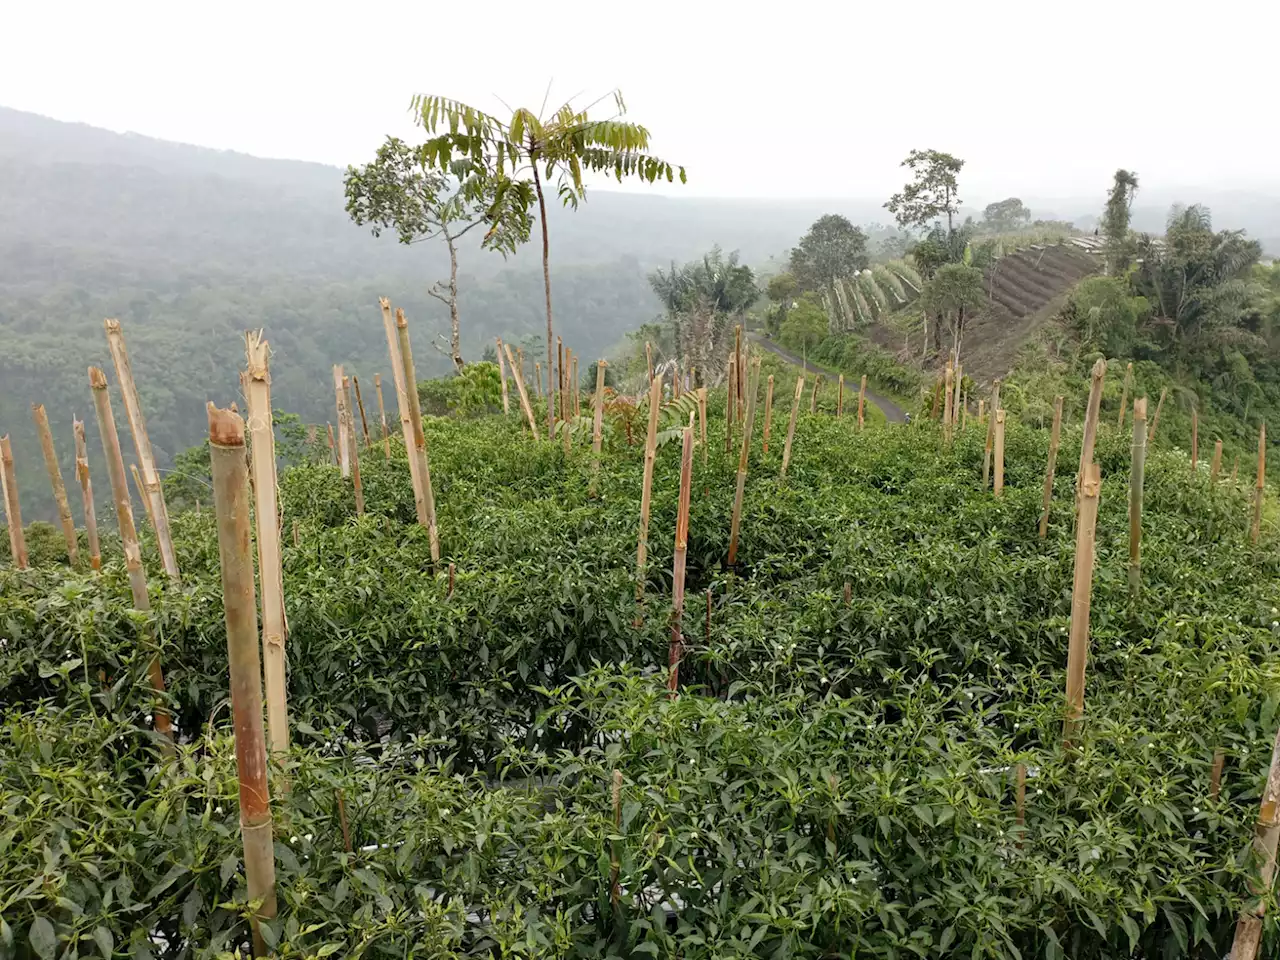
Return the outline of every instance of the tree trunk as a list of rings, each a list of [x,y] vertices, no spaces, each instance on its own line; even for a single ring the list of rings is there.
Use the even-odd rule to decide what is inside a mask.
[[[460,349],[460,327],[457,303],[457,257],[454,239],[449,233],[444,232],[450,258],[449,302],[451,326],[451,343],[452,359],[457,371],[461,371],[465,365]]]
[[[546,310],[547,366],[548,371],[554,370],[552,302],[549,269],[549,239],[546,212],[545,198],[538,169],[538,159],[535,151],[531,156],[534,184],[539,206],[542,238],[542,259]],[[550,374],[547,383],[547,429],[549,438],[554,436],[555,412],[554,407],[554,387]]]

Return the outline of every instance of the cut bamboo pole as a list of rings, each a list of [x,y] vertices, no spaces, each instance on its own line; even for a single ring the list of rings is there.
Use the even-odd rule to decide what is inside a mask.
[[[743,350],[742,324],[737,324],[735,328],[735,362],[736,380],[735,378],[737,419],[740,423],[743,419],[744,393],[744,383],[747,373],[745,357]]]
[[[367,447],[371,444],[370,434],[367,421],[366,413],[358,380],[358,376],[352,374],[351,381],[354,392],[356,403],[360,416],[364,446]]]
[[[951,408],[951,423],[953,428],[959,425],[959,412],[963,374],[962,365],[957,358],[954,371],[953,384],[953,392]]]
[[[1019,762],[1016,766],[1015,781],[1015,820],[1019,835],[1018,842],[1020,847],[1025,836],[1026,777],[1027,773],[1026,765]]]
[[[162,563],[167,575],[175,581],[180,577],[170,533],[170,525],[159,474],[157,470],[119,320],[108,319],[103,321],[108,344],[113,360],[144,483]]]
[[[267,772],[253,561],[250,550],[250,510],[243,420],[237,415],[208,404],[209,435],[227,643],[239,789],[240,819],[248,900],[262,903],[251,916],[254,956],[266,956],[268,952],[259,921],[276,917],[276,905],[273,827]]]
[[[347,391],[344,385],[345,379],[342,365],[334,364],[332,369],[334,382],[337,429],[336,439],[339,465],[342,477],[346,479],[350,477],[350,452],[348,443],[346,399]]]
[[[280,539],[281,521],[277,497],[276,457],[270,387],[268,344],[259,332],[246,332],[246,393],[251,460],[259,576],[261,580],[262,644],[263,673],[266,689],[267,724],[272,752],[278,755],[287,752],[289,745],[285,647],[286,633]]]
[[[804,383],[804,373],[798,376],[784,445],[783,458],[780,473],[780,478],[785,479],[790,460],[799,407],[802,395]]]
[[[429,460],[422,420],[415,368],[407,322],[403,309],[397,308],[395,314],[400,353],[406,385],[413,442],[413,456],[416,461],[425,507],[433,569],[440,561],[440,548],[437,521]]]
[[[598,359],[597,364],[597,373],[595,391],[593,403],[592,452],[591,480],[589,487],[589,495],[595,496],[602,457],[602,440],[603,408],[605,377],[605,371],[608,365],[604,359]]]
[[[704,468],[707,466],[709,452],[707,441],[707,407],[708,387],[700,387],[697,392],[698,410],[701,441],[703,456]]]
[[[679,667],[683,654],[683,624],[686,566],[690,512],[694,432],[691,415],[689,425],[683,429],[680,481],[673,559],[673,571],[672,592],[673,601],[670,644],[668,688],[673,698],[678,690],[679,678]]]
[[[636,588],[636,598],[638,603],[643,601],[646,575],[648,532],[651,504],[652,481],[656,451],[656,438],[661,396],[661,381],[656,377],[651,380],[649,393],[648,424],[644,454],[640,525],[638,534]]]
[[[386,462],[390,462],[391,456],[389,433],[387,420],[381,384],[381,377],[380,373],[375,373],[375,390],[377,398],[382,430],[382,437],[384,449],[384,455]]]
[[[1154,442],[1162,410],[1167,394],[1167,387],[1163,387],[1157,405],[1156,410],[1150,425],[1150,433],[1147,441],[1149,445]]]
[[[994,496],[1001,497],[1003,492],[1004,482],[1004,450],[1005,428],[1005,411],[1001,409],[996,411],[994,438]]]
[[[1129,362],[1126,367],[1125,377],[1122,384],[1122,392],[1120,400],[1120,405],[1117,424],[1117,431],[1123,430],[1126,411],[1128,394],[1133,382],[1133,363]]]
[[[763,443],[762,452],[767,455],[771,428],[771,423],[772,407],[774,387],[774,376],[771,375],[767,377],[766,386],[765,408],[763,426]]]
[[[410,470],[417,521],[421,526],[430,528],[429,518],[419,470],[419,464],[414,451],[414,431],[410,408],[409,390],[406,380],[405,365],[402,357],[397,326],[393,317],[390,301],[386,298],[380,298],[380,304],[396,393],[401,430]],[[416,397],[416,382],[413,386],[413,392]]]
[[[1211,484],[1216,484],[1220,475],[1223,447],[1223,441],[1219,439],[1216,441],[1210,469],[1210,478]]]
[[[811,395],[810,410],[811,415],[817,413],[817,402],[820,386],[823,378],[821,374],[815,376]]]
[[[39,436],[43,457],[54,497],[67,550],[69,564],[74,568],[78,562],[78,549],[76,528],[69,504],[65,487],[58,463],[45,407],[39,403],[32,406],[33,416]]]
[[[841,372],[838,377],[837,407],[836,414],[837,419],[842,418],[843,406],[844,380],[844,376]]]
[[[983,471],[983,484],[984,490],[988,487],[990,480],[990,467],[991,455],[994,441],[995,419],[995,413],[999,408],[1000,379],[994,381],[988,413],[988,428],[984,450]]]
[[[543,395],[543,381],[540,361],[535,361],[535,372],[537,383],[539,396]]]
[[[985,401],[980,398],[977,418],[979,424],[984,423],[986,418],[985,411]]]
[[[130,464],[130,469],[139,498],[143,502],[148,522],[154,533],[155,525],[155,520],[151,510],[144,483],[139,470],[136,464]]]
[[[654,372],[651,343],[647,340],[645,344],[645,349],[647,369],[647,376],[649,381],[652,382],[654,376]]]
[[[858,429],[863,431],[865,424],[865,420],[864,416],[867,384],[867,377],[864,373],[861,378],[858,402],[858,410],[857,415]]]
[[[1254,499],[1254,506],[1251,530],[1251,542],[1256,545],[1259,541],[1265,481],[1266,437],[1265,421],[1260,427]]]
[[[930,420],[937,419],[940,415],[940,407],[943,389],[943,381],[940,377],[936,383],[935,389],[929,415]]]
[[[76,470],[81,489],[89,554],[90,569],[97,572],[101,566],[101,551],[96,519],[96,512],[87,455],[87,447],[83,422],[73,418],[73,429],[75,438]]]
[[[1099,358],[1092,367],[1090,391],[1084,423],[1080,461],[1077,478],[1078,485],[1083,482],[1087,465],[1093,463],[1104,382],[1107,365],[1105,359]]]
[[[1220,747],[1214,750],[1210,779],[1210,799],[1216,802],[1220,796],[1222,774],[1225,766],[1225,751]]]
[[[1056,396],[1054,407],[1054,413],[1043,494],[1042,511],[1040,519],[1038,536],[1042,539],[1046,538],[1052,498],[1054,477],[1057,456],[1060,440],[1062,413],[1064,396]]]
[[[943,388],[944,393],[943,410],[944,441],[948,444],[952,443],[953,433],[953,403],[954,369],[949,361],[944,371]]]
[[[523,410],[535,441],[539,439],[535,418],[522,376],[515,376],[515,381]],[[504,345],[507,358],[509,362],[513,360],[510,345]]]
[[[104,372],[91,366],[88,371],[103,447],[129,580],[134,610],[145,612],[150,610],[149,594],[134,522],[129,491]],[[148,679],[161,701],[165,690],[164,678],[158,655],[153,655],[148,667]],[[153,714],[155,731],[172,741],[172,726],[168,712],[161,703],[156,706]]]
[[[1131,474],[1129,488],[1129,557],[1128,580],[1131,595],[1136,597],[1140,589],[1141,577],[1141,541],[1146,447],[1148,442],[1147,421],[1147,397],[1134,399],[1133,408],[1134,417],[1131,453]]]
[[[961,394],[960,413],[960,431],[963,433],[967,426],[967,391]]]
[[[332,465],[337,466],[338,462],[337,452],[332,422],[327,422],[327,440],[330,453],[330,461]]]
[[[0,438],[0,484],[3,490],[11,553],[11,561],[18,570],[28,569],[29,560],[21,514],[14,462],[12,452],[10,438],[7,434]]]
[[[1277,843],[1280,838],[1280,729],[1276,735],[1267,779],[1260,801],[1259,813],[1255,828],[1251,860],[1257,871],[1257,877],[1249,883],[1253,900],[1241,911],[1230,956],[1233,960],[1255,960],[1261,943],[1267,898],[1272,890],[1277,860]]]
[[[727,416],[725,443],[725,451],[727,455],[732,449],[734,426],[736,419],[735,403],[736,391],[736,354],[732,354],[729,359],[728,375]]]
[[[507,379],[507,364],[503,342],[501,337],[497,337],[496,340],[501,382],[501,391],[504,415],[509,414],[509,397]]]
[[[351,377],[343,376],[344,399],[347,403],[345,433],[348,438],[348,450],[350,458],[351,476],[357,516],[364,516],[364,502],[359,463],[359,446],[355,433],[354,418],[350,406]]]
[[[580,390],[579,371],[579,357],[575,354],[573,358],[572,371],[572,387],[574,416],[577,417],[581,416]]]
[[[1071,748],[1077,738],[1084,715],[1084,689],[1089,640],[1089,626],[1094,560],[1095,529],[1100,492],[1100,471],[1097,463],[1089,462],[1085,469],[1085,478],[1081,488],[1080,507],[1077,530],[1070,623],[1066,691],[1067,706],[1064,727],[1064,745]]]
[[[555,380],[557,397],[555,406],[559,409],[559,420],[567,420],[567,406],[565,398],[566,381],[565,366],[565,351],[561,337],[557,336],[557,346]]]
[[[732,568],[736,562],[737,549],[753,428],[761,362],[757,359],[755,363],[747,394],[747,408],[737,473],[737,482],[734,505],[731,520],[731,527],[728,557],[728,566]]]
[[[1194,405],[1192,411],[1191,442],[1191,464],[1190,469],[1193,477],[1197,470],[1198,452],[1198,411]]]

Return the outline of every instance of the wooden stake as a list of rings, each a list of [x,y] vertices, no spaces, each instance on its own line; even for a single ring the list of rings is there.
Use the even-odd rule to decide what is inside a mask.
[[[567,378],[565,368],[565,351],[561,337],[557,336],[556,376],[557,398],[557,403],[559,411],[559,420],[568,420],[568,408],[566,400],[566,386]]]
[[[938,418],[940,411],[940,406],[943,389],[943,381],[940,377],[936,384],[934,395],[930,410],[929,419],[932,420]]]
[[[1141,541],[1146,447],[1148,442],[1147,421],[1147,397],[1135,398],[1133,405],[1134,419],[1131,452],[1131,474],[1129,488],[1129,557],[1128,580],[1130,592],[1134,598],[1138,595],[1141,579]]]
[[[978,417],[978,424],[984,423],[986,418],[985,411],[985,401],[981,399],[979,400]]]
[[[338,460],[342,476],[345,480],[350,477],[350,453],[347,428],[347,391],[345,385],[345,379],[342,365],[334,364],[332,369],[334,382],[337,429],[336,442],[337,440]]]
[[[1216,802],[1220,798],[1221,779],[1225,764],[1225,752],[1219,746],[1214,752],[1211,770],[1210,787],[1210,799]]]
[[[995,420],[995,413],[999,408],[1000,379],[994,380],[989,409],[988,428],[984,451],[983,470],[983,486],[985,490],[990,483],[990,463],[994,440]]]
[[[230,669],[230,689],[234,721],[241,827],[248,900],[262,902],[251,918],[254,956],[266,956],[268,952],[259,921],[276,917],[273,827],[267,772],[253,562],[250,552],[250,518],[247,468],[244,445],[244,424],[238,415],[208,404],[209,435],[219,547],[224,613]]]
[[[353,374],[351,380],[357,406],[360,416],[364,446],[366,447],[370,446],[371,442],[365,409],[357,376]]]
[[[967,391],[961,394],[960,415],[960,429],[963,433],[967,426]]]
[[[790,460],[798,412],[804,385],[804,377],[803,372],[797,379],[794,398],[789,420],[787,434],[785,439],[783,457],[780,473],[780,478],[785,479]]]
[[[742,510],[752,436],[761,362],[757,358],[747,393],[747,409],[741,446],[737,475],[737,482],[734,505],[732,514],[728,562],[729,568],[735,565]]]
[[[953,428],[954,408],[953,403],[954,381],[954,369],[949,361],[944,372],[943,388],[944,392],[943,412],[944,439],[947,444],[951,443],[953,436]]]
[[[150,608],[146,577],[141,558],[124,466],[104,372],[91,366],[88,370],[104,452],[130,585],[134,610],[148,612]],[[163,704],[165,685],[159,657],[154,654],[148,666],[148,678],[160,701],[154,709],[154,729],[163,737],[172,740],[172,727],[169,715]]]
[[[139,470],[136,464],[130,464],[130,469],[138,495],[143,503],[149,524],[154,532],[155,526],[155,519],[151,510],[144,483]]]
[[[648,426],[644,455],[640,525],[638,537],[636,595],[637,603],[641,603],[643,599],[646,575],[648,528],[650,515],[652,482],[656,449],[656,438],[661,398],[661,381],[656,377],[651,380],[649,395]]]
[[[384,402],[383,398],[380,373],[375,373],[375,388],[378,404],[380,418],[381,422],[385,461],[390,462],[391,456],[388,425]]]
[[[1150,433],[1147,441],[1149,445],[1154,442],[1155,437],[1164,403],[1167,395],[1167,387],[1162,388],[1155,413],[1150,425]]]
[[[21,515],[20,504],[10,438],[7,434],[0,438],[0,485],[3,491],[11,552],[11,561],[18,570],[28,569],[29,561]]]
[[[654,376],[654,372],[651,343],[646,340],[645,349],[647,369],[647,376],[650,382],[652,382]]]
[[[350,401],[351,377],[343,376],[343,382],[344,400],[347,404],[345,428],[344,432],[348,439],[348,449],[350,458],[351,474],[357,516],[364,516],[364,502],[359,464],[359,451],[355,433],[354,418],[350,408]]]
[[[679,676],[679,667],[683,654],[683,638],[682,634],[685,590],[685,579],[690,511],[694,433],[691,415],[689,424],[683,430],[680,482],[674,547],[672,591],[673,601],[670,644],[669,649],[669,671],[668,688],[673,698],[678,690]]]
[[[538,395],[540,396],[544,393],[543,386],[542,370],[541,369],[540,361],[535,361],[535,371],[538,388]]]
[[[1265,482],[1266,436],[1265,421],[1261,425],[1259,435],[1253,518],[1251,529],[1251,542],[1256,545],[1259,540]]]
[[[1077,484],[1083,482],[1086,466],[1094,462],[1094,456],[1100,411],[1101,400],[1106,369],[1106,361],[1100,357],[1092,367],[1090,391],[1084,423],[1080,463],[1077,478]]]
[[[954,429],[959,423],[959,412],[961,393],[961,387],[963,375],[962,367],[957,358],[953,378],[951,410],[951,424]]]
[[[57,508],[67,550],[69,564],[74,568],[78,562],[78,550],[76,529],[69,505],[65,487],[57,460],[46,411],[43,405],[37,404],[32,406],[33,416],[41,444],[43,457]]]
[[[509,415],[509,398],[507,380],[507,364],[502,337],[497,337],[496,340],[500,371],[501,383],[501,391],[504,415]]]
[[[702,387],[697,390],[698,411],[704,467],[706,467],[708,458],[707,429],[707,406],[708,388]]]
[[[524,382],[523,377],[515,376],[515,381],[523,410],[535,441],[539,439],[537,426]],[[505,352],[509,362],[513,361],[510,346],[504,345]]]
[[[1122,386],[1122,394],[1120,400],[1120,405],[1117,424],[1117,431],[1123,430],[1124,422],[1126,413],[1128,393],[1133,383],[1133,363],[1129,362],[1126,367],[1126,371]]]
[[[863,430],[865,425],[864,415],[867,383],[867,377],[864,373],[861,378],[858,403],[858,412],[857,414],[859,431]]]
[[[410,395],[405,372],[406,367],[401,352],[398,330],[389,301],[385,296],[380,302],[396,394],[402,435],[410,470],[417,522],[430,530],[430,525],[418,460],[415,453],[413,421],[410,410]],[[416,383],[413,383],[413,394],[416,398]]]
[[[1019,834],[1018,843],[1020,847],[1025,834],[1026,775],[1026,764],[1018,763],[1015,768],[1015,819]]]
[[[1001,409],[996,411],[994,438],[994,496],[1001,497],[1003,492],[1004,482],[1004,448],[1005,426],[1005,411]]]
[[[771,430],[771,420],[774,385],[774,375],[769,375],[766,382],[766,387],[765,408],[763,426],[763,447],[762,452],[767,455],[769,439]]]
[[[810,413],[814,415],[817,411],[817,401],[819,389],[823,378],[821,374],[817,374],[815,378],[811,394]]]
[[[1210,471],[1210,478],[1211,484],[1216,484],[1220,475],[1223,447],[1223,440],[1216,440]]]
[[[447,598],[451,598],[454,592],[456,571],[454,562],[449,562],[448,567],[447,591],[446,594]]]
[[[593,402],[592,455],[592,475],[589,487],[589,496],[596,496],[598,475],[601,467],[602,453],[602,426],[605,380],[605,371],[608,366],[607,361],[602,358],[597,361],[597,373],[595,391]]]
[[[1038,535],[1040,539],[1045,539],[1047,532],[1052,497],[1055,468],[1060,439],[1063,402],[1063,396],[1056,396],[1054,406],[1054,413],[1043,494],[1042,511],[1040,519]]]
[[[837,407],[836,414],[838,420],[842,417],[843,405],[844,381],[844,375],[841,373],[838,378]]]
[[[1191,440],[1191,464],[1190,469],[1193,477],[1197,470],[1198,450],[1198,412],[1195,406],[1193,406],[1192,413]]]
[[[736,389],[736,353],[729,357],[727,408],[727,418],[725,444],[725,451],[727,455],[732,449],[733,430],[736,419],[735,405]]]
[[[1257,878],[1249,884],[1251,892],[1255,900],[1243,909],[1239,918],[1230,957],[1234,960],[1256,960],[1262,937],[1267,895],[1271,892],[1276,871],[1277,853],[1277,842],[1280,838],[1280,729],[1276,735],[1267,779],[1260,801],[1259,814],[1256,823],[1251,858],[1257,870]]]
[[[280,756],[288,751],[290,741],[287,705],[285,640],[286,633],[280,539],[281,521],[277,497],[277,476],[267,343],[258,331],[245,334],[248,426],[252,457],[251,462],[259,574],[261,581],[262,657],[266,691],[267,724],[272,752]],[[354,474],[358,482],[358,466]]]
[[[150,512],[154,518],[153,525],[164,569],[171,579],[177,580],[179,575],[161,483],[150,444],[119,320],[107,319],[104,324],[108,345],[112,356],[146,491]]]
[[[440,547],[434,498],[428,453],[422,421],[415,369],[407,322],[403,309],[396,308],[395,317],[401,358],[408,395],[409,411],[413,442],[413,456],[416,460],[425,507],[433,567],[438,564],[440,557]]]
[[[353,852],[353,849],[343,790],[339,789],[335,790],[341,831],[343,839],[343,848],[345,852],[349,853]]]
[[[1070,749],[1078,735],[1084,714],[1084,689],[1089,637],[1089,626],[1094,558],[1095,527],[1100,493],[1100,471],[1097,463],[1089,462],[1085,469],[1085,478],[1081,488],[1080,507],[1077,531],[1070,625],[1066,689],[1067,713],[1064,728],[1064,745]]]
[[[580,392],[579,363],[579,357],[575,354],[573,358],[572,369],[572,386],[574,417],[581,417]]]
[[[83,422],[73,418],[73,428],[75,439],[76,463],[76,472],[81,488],[89,555],[90,568],[97,572],[101,566],[101,557],[100,544],[96,520],[96,512],[87,455],[87,447]]]
[[[746,373],[742,342],[742,325],[738,323],[735,327],[735,345],[734,349],[735,365],[735,377],[733,384],[735,391],[735,408],[738,422],[742,421],[744,396],[744,381]]]

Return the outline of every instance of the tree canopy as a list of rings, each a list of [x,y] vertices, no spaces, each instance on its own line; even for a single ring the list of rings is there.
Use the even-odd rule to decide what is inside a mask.
[[[913,178],[900,192],[894,194],[885,205],[902,227],[926,227],[946,216],[948,232],[953,228],[953,216],[958,212],[961,201],[958,196],[958,175],[965,161],[947,153],[931,149],[923,150],[912,150],[902,164],[912,172]]]
[[[866,234],[842,215],[827,214],[815,221],[790,255],[790,272],[800,289],[806,291],[819,291],[831,286],[835,280],[852,276],[869,265]]]
[[[982,227],[989,232],[995,233],[1016,231],[1028,225],[1031,219],[1031,212],[1019,198],[1012,197],[1007,199],[989,204],[984,209]]]

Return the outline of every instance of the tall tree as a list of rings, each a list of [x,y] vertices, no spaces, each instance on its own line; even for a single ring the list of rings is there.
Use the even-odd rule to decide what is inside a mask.
[[[1013,197],[989,204],[984,209],[982,228],[994,233],[1013,231],[1024,227],[1031,221],[1031,212],[1019,198]]]
[[[379,148],[374,161],[361,167],[348,166],[344,179],[347,213],[358,226],[370,225],[376,237],[385,229],[394,229],[403,245],[443,238],[450,257],[450,274],[447,284],[437,280],[427,293],[449,306],[451,327],[450,351],[454,366],[460,371],[465,363],[461,354],[457,275],[457,243],[478,225],[488,225],[481,246],[508,254],[530,237],[531,224],[527,209],[513,204],[496,205],[497,178],[479,162],[467,156],[451,161],[446,172],[432,168],[425,145],[412,146],[392,136]]]
[[[790,256],[790,271],[802,291],[819,291],[830,287],[835,280],[854,276],[869,265],[866,234],[843,216],[829,213],[815,221]]]
[[[885,205],[902,227],[927,227],[945,214],[949,233],[953,228],[953,218],[960,206],[957,177],[965,161],[947,153],[930,149],[926,150],[912,150],[901,165],[911,170],[913,178],[900,192],[893,195]]]
[[[1105,206],[1102,226],[1106,244],[1106,262],[1108,275],[1120,275],[1127,268],[1131,259],[1133,244],[1129,229],[1132,203],[1139,185],[1136,173],[1119,168],[1114,175],[1112,187]]]
[[[669,271],[658,269],[649,275],[650,285],[666,307],[669,331],[658,330],[659,338],[688,365],[704,370],[728,349],[729,335],[734,321],[740,321],[746,311],[760,296],[752,269],[740,263],[737,251],[725,256],[718,246],[699,259],[679,267],[673,263]]]
[[[923,308],[937,317],[934,339],[936,349],[941,349],[941,332],[944,324],[950,327],[953,338],[953,361],[958,362],[965,324],[973,312],[981,308],[986,302],[982,269],[963,263],[950,263],[939,267],[933,277],[925,285],[920,298]]]
[[[536,200],[541,228],[548,371],[553,367],[554,336],[549,265],[549,238],[544,188],[553,183],[563,204],[575,208],[586,193],[584,174],[592,172],[611,173],[619,182],[625,177],[638,177],[651,183],[658,179],[686,181],[685,169],[648,153],[650,136],[646,127],[623,120],[627,110],[620,90],[615,90],[600,99],[612,99],[615,115],[605,120],[592,120],[588,113],[600,100],[580,110],[569,100],[548,114],[544,106],[537,112],[520,106],[505,120],[461,102],[434,95],[415,95],[410,103],[419,123],[434,136],[423,146],[428,164],[438,169],[448,169],[456,155],[464,156],[493,171],[497,180],[488,219],[499,223],[507,206],[521,207],[527,212]],[[548,429],[554,425],[554,377],[547,378]]]

